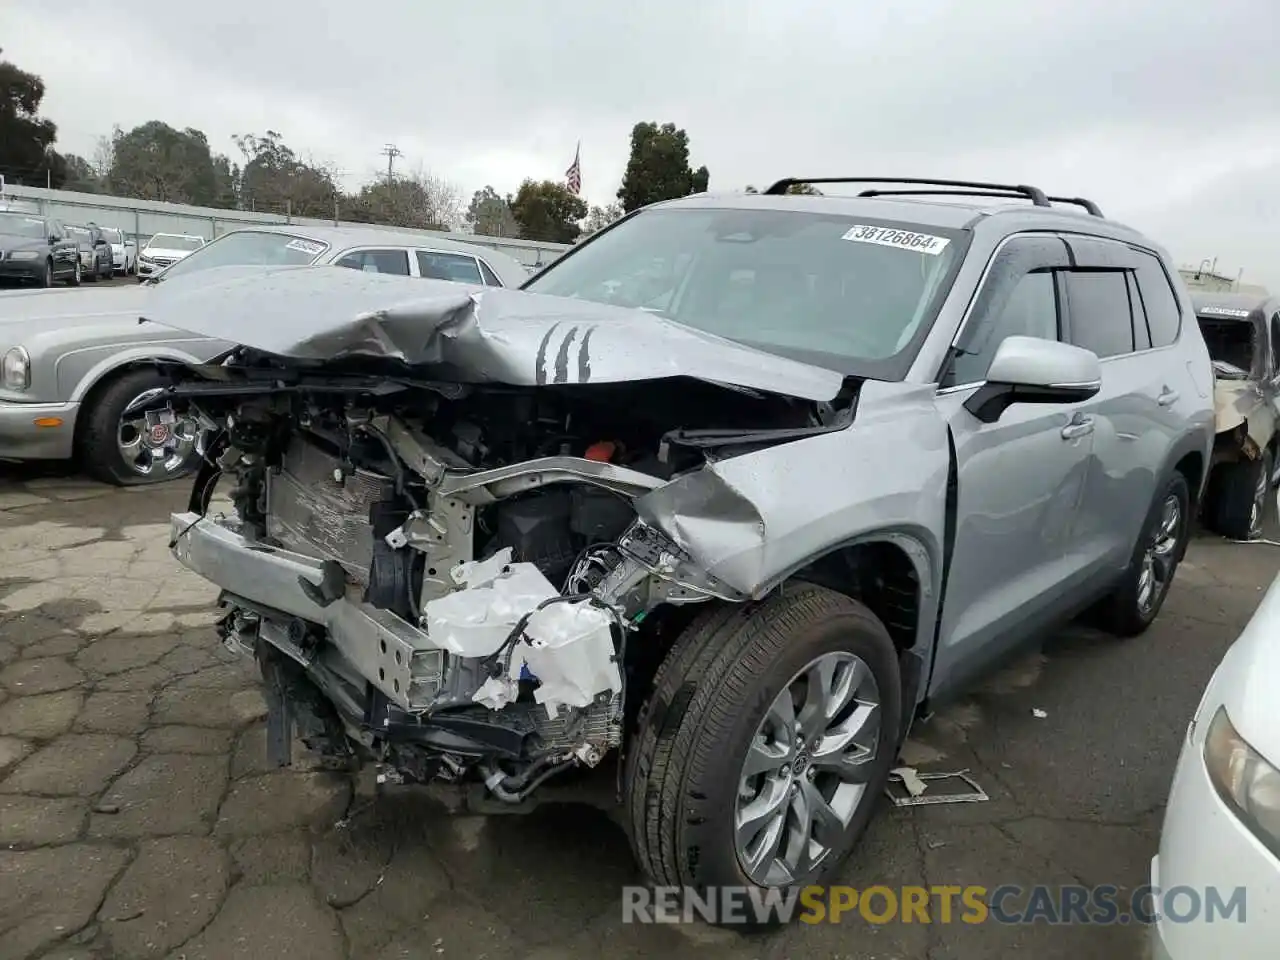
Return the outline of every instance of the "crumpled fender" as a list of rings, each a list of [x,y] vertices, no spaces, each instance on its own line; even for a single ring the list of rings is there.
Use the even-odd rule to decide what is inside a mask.
[[[635,508],[643,520],[661,529],[711,574],[746,595],[758,597],[813,560],[840,547],[870,540],[891,540],[906,549],[917,569],[923,592],[922,625],[933,623],[942,571],[947,482],[950,464],[947,426],[934,405],[934,386],[870,381],[863,386],[854,423],[847,429],[800,440],[710,464],[637,499]]]

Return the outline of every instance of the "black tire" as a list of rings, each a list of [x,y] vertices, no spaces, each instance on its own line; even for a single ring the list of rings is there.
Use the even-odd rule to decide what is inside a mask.
[[[53,264],[51,259],[47,259],[45,271],[40,285],[44,288],[51,288],[54,283]]]
[[[743,759],[761,721],[773,701],[799,671],[821,654],[840,651],[856,654],[870,667],[881,693],[880,732],[867,790],[843,834],[812,874],[796,878],[796,886],[822,882],[845,860],[866,828],[880,800],[897,752],[902,698],[897,654],[884,625],[862,604],[826,588],[798,583],[752,606],[730,606],[705,612],[687,628],[662,663],[626,754],[624,795],[628,833],[639,865],[652,884],[699,889],[756,886],[739,863],[732,827]],[[775,917],[758,924],[767,927],[780,921]]]
[[[70,286],[77,287],[81,285],[82,279],[82,269],[78,256],[73,267],[73,271],[71,276],[67,278],[66,283]]]
[[[1205,511],[1206,525],[1215,532],[1229,539],[1248,540],[1256,538],[1257,532],[1254,528],[1254,509],[1259,488],[1265,486],[1259,510],[1264,512],[1266,504],[1265,492],[1270,490],[1270,476],[1272,464],[1272,450],[1266,449],[1258,460],[1247,459],[1216,465],[1211,478],[1209,495]]]
[[[1115,636],[1125,638],[1136,636],[1146,631],[1158,616],[1189,542],[1191,529],[1191,497],[1187,480],[1181,472],[1174,471],[1165,482],[1154,499],[1137,541],[1128,567],[1114,591],[1097,607],[1097,626]],[[1172,497],[1178,501],[1179,517],[1176,546],[1172,552],[1172,565],[1167,578],[1154,597],[1154,602],[1145,610],[1139,599],[1146,553],[1161,521],[1166,501]]]
[[[140,474],[127,463],[118,446],[120,423],[125,407],[147,389],[164,385],[169,382],[157,372],[149,370],[137,370],[116,375],[92,395],[92,405],[83,409],[82,428],[78,436],[77,452],[81,468],[94,479],[117,486],[136,486],[176,479],[185,475],[199,462],[199,456],[193,452],[181,470],[161,476],[148,476]]]

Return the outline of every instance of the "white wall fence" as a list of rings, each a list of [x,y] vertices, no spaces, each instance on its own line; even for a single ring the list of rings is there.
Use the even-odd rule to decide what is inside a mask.
[[[234,229],[263,224],[292,224],[322,226],[345,225],[446,238],[500,250],[528,267],[542,266],[558,258],[570,246],[565,244],[458,233],[403,229],[331,219],[302,218],[252,211],[219,209],[164,202],[32,187],[6,185],[0,203],[76,224],[92,221],[100,226],[117,228],[142,244],[154,233],[181,233],[203,236],[207,241]]]

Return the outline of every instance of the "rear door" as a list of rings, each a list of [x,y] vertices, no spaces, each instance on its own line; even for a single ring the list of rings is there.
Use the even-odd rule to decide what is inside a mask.
[[[1173,448],[1185,430],[1187,414],[1180,401],[1195,390],[1168,331],[1167,318],[1158,316],[1154,336],[1145,301],[1155,313],[1167,308],[1159,302],[1161,265],[1149,254],[1122,242],[1070,234],[1064,238],[1072,252],[1073,265],[1061,274],[1065,336],[1069,342],[1093,351],[1101,361],[1102,389],[1081,407],[1094,425],[1094,447],[1078,522],[1078,546],[1086,555],[1098,586],[1127,566]]]
[[[348,251],[335,261],[335,266],[377,273],[383,273],[402,276],[411,276],[409,251],[402,248],[370,248]]]
[[[957,475],[955,540],[933,673],[945,686],[934,686],[934,692],[964,683],[1040,628],[1057,621],[1079,597],[1085,563],[1077,547],[1075,520],[1092,450],[1092,431],[1075,404],[1013,404],[994,423],[983,423],[962,405],[981,386],[999,344],[1011,334],[1060,340],[1060,303],[1055,271],[1068,266],[1067,248],[1059,237],[1039,234],[1017,237],[1005,243],[993,259],[941,379],[936,403],[954,438]]]
[[[451,251],[420,249],[415,252],[419,274],[422,278],[446,280],[478,285],[486,284],[479,263],[474,256]]]

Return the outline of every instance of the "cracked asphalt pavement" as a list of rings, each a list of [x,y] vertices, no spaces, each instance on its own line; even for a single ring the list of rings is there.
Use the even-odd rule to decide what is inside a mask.
[[[4,960],[129,960],[133,958],[363,960],[470,958],[684,957],[835,960],[839,958],[1137,957],[1145,941],[1141,927],[868,924],[859,918],[750,936],[695,925],[622,924],[620,887],[638,879],[624,836],[607,806],[612,774],[559,789],[528,815],[482,815],[450,808],[448,796],[424,790],[377,788],[308,766],[268,772],[264,752],[263,704],[252,671],[223,652],[212,631],[214,589],[176,565],[167,551],[167,514],[186,502],[187,483],[122,491],[40,470],[0,467],[0,952]],[[1280,565],[1280,549],[1200,537],[1193,544],[1158,623],[1141,638],[1120,643],[1074,625],[917,729],[903,756],[922,771],[969,770],[991,796],[988,802],[900,810],[886,804],[840,879],[854,885],[1114,884],[1126,889],[1144,884],[1179,743],[1205,682]]]

